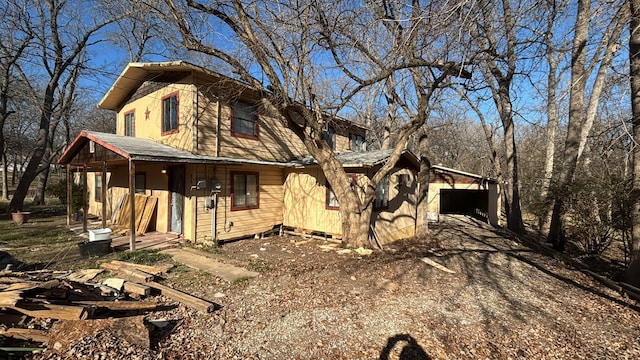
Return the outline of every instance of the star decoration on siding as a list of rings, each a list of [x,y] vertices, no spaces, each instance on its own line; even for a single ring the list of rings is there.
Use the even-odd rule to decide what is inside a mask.
[[[150,111],[147,106],[145,113],[145,120],[149,120],[150,115]]]

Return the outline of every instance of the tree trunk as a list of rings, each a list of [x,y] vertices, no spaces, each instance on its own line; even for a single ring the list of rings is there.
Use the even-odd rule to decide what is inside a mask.
[[[420,166],[418,174],[418,193],[416,201],[416,236],[420,237],[424,237],[428,235],[428,195],[430,175],[429,146],[428,136],[426,126],[423,126],[419,134],[417,154],[420,161]]]
[[[50,173],[50,167],[48,166],[38,175],[38,179],[34,198],[32,204],[35,205],[46,205],[46,201],[45,197],[46,187]]]
[[[563,166],[559,169],[556,187],[552,190],[554,201],[548,239],[556,250],[565,251],[566,239],[564,232],[564,218],[566,210],[566,200],[569,196],[570,185],[573,180],[577,164],[580,140],[581,128],[584,122],[584,101],[587,78],[586,74],[586,49],[590,16],[590,0],[579,0],[574,31],[574,38],[572,50],[571,81],[569,108],[569,118],[564,150],[562,154],[562,160]]]
[[[2,154],[2,200],[8,200],[8,177],[7,170],[8,172],[7,159],[6,152],[3,151]]]
[[[629,47],[630,67],[631,104],[632,112],[632,128],[633,138],[636,145],[633,149],[632,166],[633,172],[632,176],[633,180],[632,184],[631,201],[632,241],[630,251],[630,263],[625,275],[626,281],[635,286],[640,286],[640,146],[637,145],[640,141],[640,0],[629,0],[631,10]]]
[[[46,90],[41,114],[37,140],[35,144],[35,148],[24,172],[21,177],[13,197],[12,198],[9,207],[9,211],[13,211],[22,210],[30,185],[38,174],[39,167],[44,156],[49,142],[49,129],[54,99],[54,93],[55,85],[50,82]]]
[[[504,83],[500,83],[497,97],[499,113],[503,126],[505,146],[505,153],[507,169],[507,181],[504,185],[505,189],[505,208],[507,216],[507,228],[519,235],[524,232],[519,193],[519,185],[517,161],[517,156],[512,108],[510,97],[508,84]]]
[[[540,198],[544,202],[538,221],[538,230],[547,233],[550,220],[550,212],[549,205],[551,202],[549,191],[553,174],[555,154],[555,141],[558,122],[556,98],[556,91],[558,84],[557,72],[558,62],[553,42],[553,27],[557,12],[554,3],[551,14],[547,22],[547,30],[545,34],[546,56],[547,63],[549,67],[549,72],[547,76],[547,104],[546,145],[543,182],[541,187]]]

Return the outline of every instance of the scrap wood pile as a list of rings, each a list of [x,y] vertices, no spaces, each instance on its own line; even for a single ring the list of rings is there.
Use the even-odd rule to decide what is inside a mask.
[[[141,235],[147,232],[151,220],[154,214],[158,198],[158,197],[141,194],[135,194],[134,208],[135,212],[135,217],[136,235]],[[112,226],[114,233],[118,233],[122,235],[128,235],[130,226],[131,206],[129,193],[121,195],[114,210],[111,219]]]
[[[145,266],[115,260],[101,265],[102,269],[88,269],[71,272],[46,270],[13,272],[9,269],[0,271],[0,355],[22,354],[46,349],[62,353],[74,338],[94,337],[100,330],[145,348],[150,348],[150,332],[155,322],[144,318],[154,312],[170,308],[176,305],[151,296],[158,294],[196,310],[206,313],[215,310],[215,304],[156,282],[156,278],[169,271],[169,266]],[[118,277],[111,277],[98,281],[93,280],[105,270],[116,273]]]

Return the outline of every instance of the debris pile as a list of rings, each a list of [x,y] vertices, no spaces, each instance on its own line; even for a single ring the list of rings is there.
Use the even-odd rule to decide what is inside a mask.
[[[76,346],[74,340],[92,338],[106,334],[142,349],[150,349],[150,331],[157,327],[157,321],[144,316],[156,311],[165,310],[175,306],[171,301],[181,303],[190,308],[206,313],[215,310],[215,304],[154,281],[169,270],[169,266],[148,266],[113,260],[108,263],[101,264],[102,269],[89,269],[65,272],[48,270],[28,271],[11,271],[10,267],[0,271],[0,358],[22,355],[47,349],[55,353],[66,353]],[[115,277],[101,276],[99,281],[94,279],[106,270]]]

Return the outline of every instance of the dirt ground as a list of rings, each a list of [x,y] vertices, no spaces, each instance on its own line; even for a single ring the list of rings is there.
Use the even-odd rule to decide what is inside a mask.
[[[103,359],[120,358],[145,359],[521,359],[640,359],[640,309],[637,304],[606,288],[585,275],[567,267],[556,259],[541,255],[510,239],[499,231],[464,218],[431,227],[431,238],[398,242],[370,255],[360,255],[323,240],[304,240],[291,236],[246,240],[227,244],[213,257],[230,264],[244,266],[261,274],[256,278],[230,283],[184,267],[177,267],[163,282],[219,304],[221,308],[210,314],[201,314],[182,307],[147,314],[147,320],[165,319],[170,326],[152,333],[152,349],[141,349],[105,334],[92,338],[78,339],[67,352],[61,355],[46,352],[32,357],[39,359]],[[420,259],[425,257],[435,262],[430,265]]]

